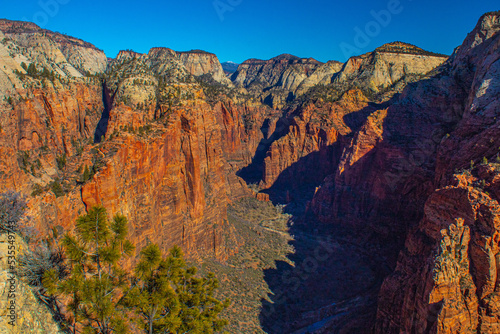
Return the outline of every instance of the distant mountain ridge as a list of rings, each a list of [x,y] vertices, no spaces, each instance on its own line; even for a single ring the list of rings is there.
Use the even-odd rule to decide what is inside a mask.
[[[227,62],[220,63],[226,75],[230,75],[237,71],[237,67],[240,65],[234,62],[229,61]]]

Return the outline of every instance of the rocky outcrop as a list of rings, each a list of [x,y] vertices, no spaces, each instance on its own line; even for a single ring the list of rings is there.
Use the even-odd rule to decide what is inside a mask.
[[[191,256],[211,253],[218,257],[225,251],[223,243],[223,234],[231,234],[225,222],[225,213],[229,198],[226,192],[226,184],[221,146],[221,134],[213,115],[206,112],[211,109],[204,104],[190,109],[177,109],[170,116],[168,124],[165,128],[155,124],[141,136],[119,132],[108,145],[117,145],[116,152],[107,159],[105,167],[89,182],[82,187],[82,200],[88,208],[102,203],[111,213],[120,212],[130,218],[132,238],[139,248],[151,242],[157,243],[165,250],[175,244],[179,245]],[[103,147],[104,156],[108,153]]]
[[[0,27],[2,43],[2,47],[7,49],[9,53],[19,65],[23,62],[28,66],[32,63],[62,76],[80,77],[90,74],[102,73],[106,70],[107,64],[107,59],[103,51],[98,49],[93,45],[76,38],[42,29],[34,24],[24,22],[4,20],[0,20]],[[18,70],[24,73],[24,68]]]
[[[397,271],[387,279],[380,292],[376,331],[382,333],[422,332],[458,333],[476,329],[480,332],[495,332],[494,289],[484,295],[480,294],[482,276],[495,277],[493,265],[482,264],[480,269],[474,267],[479,260],[466,255],[488,246],[482,241],[477,248],[466,241],[470,232],[470,240],[493,240],[496,232],[476,234],[476,226],[495,226],[497,205],[494,196],[484,202],[489,208],[483,212],[489,223],[468,222],[470,209],[457,210],[459,202],[435,210],[436,214],[446,215],[447,219],[427,216],[433,201],[444,201],[454,196],[448,188],[458,186],[453,182],[455,170],[469,167],[471,161],[494,160],[497,154],[497,103],[498,24],[496,13],[482,18],[477,28],[447,62],[445,56],[435,55],[401,43],[389,44],[368,55],[351,59],[339,73],[331,86],[315,95],[309,93],[311,100],[288,112],[280,124],[284,124],[270,145],[263,163],[263,177],[260,185],[273,195],[275,185],[284,184],[288,190],[311,182],[310,175],[327,176],[314,191],[314,195],[307,207],[307,212],[323,223],[338,226],[351,231],[353,243],[370,241],[364,247]],[[489,196],[497,189],[491,174],[485,182]],[[476,198],[466,192],[462,198],[477,204],[482,195]],[[335,136],[325,137],[317,135],[319,129],[332,131]],[[321,156],[325,149],[310,143],[319,143],[336,153]],[[426,228],[434,228],[432,240],[422,232]],[[278,201],[285,203],[290,201],[288,193]],[[397,257],[407,235],[405,250]],[[476,216],[484,214],[476,205]],[[455,218],[465,218],[464,226]],[[483,180],[471,181],[474,187]],[[490,287],[495,279],[486,279]],[[441,254],[436,251],[442,245]]]
[[[498,225],[500,207],[497,201],[489,196],[487,191],[477,187],[478,179],[469,173],[455,175],[455,185],[440,189],[431,195],[425,206],[425,215],[418,227],[411,231],[405,245],[405,249],[400,255],[396,271],[385,281],[380,293],[378,319],[376,330],[381,333],[399,333],[403,331],[446,333],[499,333],[497,309],[495,305],[497,297],[497,261],[495,257],[498,252]],[[495,187],[497,175],[487,179],[488,185]],[[490,167],[482,166],[478,172],[482,174],[481,169],[494,170]]]
[[[329,61],[326,63],[322,64],[318,67],[317,67],[313,73],[302,81],[295,92],[295,95],[298,96],[302,95],[308,91],[311,88],[317,85],[326,85],[331,84],[336,75],[343,67],[343,63],[336,61]]]
[[[374,143],[362,148],[357,147],[349,154],[350,147],[343,154],[344,144],[354,139],[347,147],[354,145],[365,145],[364,140],[372,140],[372,132],[366,135],[355,134],[370,114],[377,110],[382,110],[394,103],[388,100],[412,80],[401,79],[406,75],[413,75],[423,78],[429,71],[442,63],[446,58],[434,55],[416,47],[400,43],[392,43],[380,48],[376,51],[365,56],[355,71],[351,65],[357,61],[353,57],[345,65],[335,62],[331,62],[317,66],[313,72],[296,87],[286,87],[305,94],[289,107],[270,141],[262,162],[260,188],[265,189],[271,188],[279,178],[281,183],[288,183],[293,179],[292,184],[314,183],[318,186],[327,175],[334,174],[339,163],[353,165],[360,169],[353,171],[353,175],[360,175],[361,164],[358,160],[366,161],[368,167],[373,168],[368,157],[375,152],[371,150],[382,140],[378,134]],[[386,96],[380,95],[381,103],[374,105],[375,92],[368,88],[367,84],[374,81],[374,77],[368,75],[373,68],[380,69],[390,63],[393,68],[391,71],[397,83],[391,81],[389,72],[380,70],[372,73],[378,77],[391,83],[386,88]],[[254,67],[259,66],[259,77],[268,66],[268,72],[272,73],[284,65],[280,63],[275,70],[271,70],[273,62],[252,61],[240,65],[241,73],[233,77],[236,83],[240,79],[253,77],[244,75]],[[340,195],[343,200],[339,202],[332,197],[332,187],[328,186],[324,190],[332,205],[350,205],[351,196]],[[400,128],[395,118],[404,119],[402,115],[395,116],[392,125],[395,133],[403,135],[414,130]],[[383,131],[383,112],[371,117],[380,129],[375,131]],[[358,179],[351,182],[366,182],[367,188],[378,187],[369,179],[364,180]],[[323,200],[319,200],[322,212],[329,210]],[[384,151],[379,157],[382,164],[386,156]],[[345,212],[345,207],[337,207],[334,211]],[[425,129],[417,126],[415,130],[423,134]],[[326,181],[325,185],[333,183],[333,176]],[[313,168],[318,173],[306,173]],[[408,116],[415,111],[408,108]],[[430,61],[422,55],[435,58]],[[331,212],[325,213],[325,217],[331,217]],[[362,159],[364,152],[371,153]],[[400,74],[396,68],[405,69]],[[338,170],[350,169],[342,166]],[[385,85],[379,81],[380,88]],[[362,131],[371,131],[365,127]],[[349,163],[344,159],[353,159]],[[394,183],[388,187],[393,189]],[[297,182],[304,177],[303,182]],[[311,177],[315,180],[306,180]],[[296,59],[292,62],[300,62]],[[384,180],[379,181],[384,184]]]
[[[496,191],[498,179],[497,165],[487,162],[495,159],[500,136],[496,119],[498,112],[498,83],[500,79],[498,73],[500,38],[498,13],[490,13],[482,17],[476,27],[452,57],[447,66],[455,83],[449,85],[448,96],[455,96],[452,106],[463,106],[463,112],[450,133],[440,141],[435,154],[437,158],[429,178],[434,189],[426,202],[422,220],[411,228],[403,250],[400,254],[395,272],[385,281],[380,293],[376,332],[385,333],[418,332],[447,333],[498,333],[497,288],[497,269],[499,205]],[[434,79],[433,88],[440,86],[444,76]],[[424,104],[418,108],[432,110],[432,105]],[[466,87],[462,93],[458,87]]]
[[[263,164],[262,179],[260,186],[264,189],[272,187],[280,177],[282,183],[288,183],[293,177],[294,183],[301,184],[311,182],[320,183],[325,176],[333,172],[339,161],[342,138],[348,135],[352,130],[349,125],[354,128],[356,123],[356,116],[351,113],[370,109],[368,101],[360,91],[354,89],[345,93],[340,100],[334,103],[320,103],[299,107],[291,112],[289,116],[279,124],[274,136],[274,140],[267,151]],[[315,173],[307,173],[311,170],[315,170]]]
[[[398,83],[403,80],[421,79],[426,74],[446,61],[448,56],[431,53],[410,44],[398,42],[382,45],[374,51],[360,56],[350,58],[344,65],[334,80],[337,85],[342,85],[351,84],[355,80],[363,89],[377,93],[390,89],[393,94],[401,89],[394,89]]]
[[[227,78],[221,65],[216,55],[214,54],[199,50],[194,50],[187,52],[178,52],[177,57],[184,66],[185,66],[189,73],[195,76],[201,76],[207,74],[211,75],[214,80],[219,82],[228,86],[232,86],[231,81]]]
[[[11,67],[3,70],[3,93],[0,144],[1,151],[0,176],[3,185],[30,195],[31,215],[36,228],[44,232],[57,225],[67,231],[72,229],[76,218],[94,205],[102,204],[113,214],[120,212],[129,217],[131,225],[131,237],[138,249],[150,242],[158,243],[165,250],[177,243],[192,258],[208,254],[222,259],[237,249],[225,247],[229,239],[233,245],[239,243],[226,221],[226,208],[230,201],[245,196],[256,196],[235,173],[251,161],[252,155],[264,137],[261,126],[275,112],[263,107],[236,106],[228,99],[211,105],[207,103],[204,90],[190,72],[200,70],[195,66],[188,71],[177,52],[164,48],[153,48],[147,55],[123,50],[110,64],[103,84],[99,78],[81,78],[77,75],[46,77],[39,73],[28,73],[15,58],[5,55],[6,64]],[[46,37],[47,49],[27,45],[22,50],[10,49],[17,56],[36,55],[37,64],[50,64],[63,56],[55,41]],[[195,61],[196,52],[183,59],[187,64]],[[36,26],[26,25],[22,34],[30,27],[38,31]]]
[[[273,107],[281,107],[294,96],[294,93],[303,81],[312,75],[315,71],[322,63],[311,58],[301,58],[288,54],[284,54],[266,61],[264,60],[252,59],[248,60],[239,65],[238,70],[232,75],[231,79],[236,87],[244,88],[253,94],[259,97],[262,102]],[[319,73],[315,80],[324,79]],[[328,67],[322,69],[323,73],[328,71]]]
[[[303,80],[313,73],[315,69],[321,65],[321,63],[311,58],[307,59],[303,59],[292,55],[284,54],[266,61],[255,59],[251,59],[244,62],[239,66],[237,71],[233,78],[233,82],[237,85],[248,89],[254,86],[260,89],[278,86],[288,90],[295,90]]]
[[[82,147],[92,138],[99,119],[102,108],[101,84],[90,79],[81,79],[84,81],[67,84],[56,81],[42,89],[6,91],[9,95],[11,103],[3,101],[1,109],[2,117],[0,135],[0,181],[6,189],[13,188],[30,193],[35,185],[46,186],[57,178],[61,176],[57,160],[65,156],[77,156]],[[27,78],[21,82],[25,84],[34,84],[36,82]]]
[[[33,24],[0,21],[0,59],[6,68],[0,70],[0,180],[4,186],[32,195],[30,206],[34,223],[41,232],[58,225],[70,231],[77,216],[95,204],[102,204],[112,213],[122,213],[130,218],[132,239],[139,248],[152,241],[166,250],[174,244],[181,245],[189,257],[213,256],[224,260],[241,242],[226,218],[227,204],[243,195],[289,204],[297,193],[307,199],[305,225],[313,221],[350,231],[348,243],[362,243],[363,250],[394,270],[380,291],[375,331],[382,333],[421,332],[498,332],[498,236],[500,179],[496,162],[500,136],[498,131],[499,89],[499,14],[487,14],[450,59],[403,43],[392,43],[342,64],[283,55],[267,61],[251,60],[241,64],[232,78],[237,90],[231,88],[215,55],[199,51],[181,53],[165,48],[152,48],[146,55],[124,50],[108,64],[104,82],[91,75],[103,69],[100,51],[80,40],[42,30]],[[279,108],[292,101],[283,112],[233,96],[246,91],[268,106]],[[266,192],[254,193],[246,183],[255,183]]]

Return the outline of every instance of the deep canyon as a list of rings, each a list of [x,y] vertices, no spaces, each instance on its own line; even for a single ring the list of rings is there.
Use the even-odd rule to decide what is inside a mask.
[[[31,23],[0,19],[0,192],[16,190],[29,198],[30,224],[43,235],[53,228],[71,232],[77,217],[96,205],[104,205],[111,214],[120,213],[129,217],[131,238],[139,248],[155,242],[165,251],[178,244],[190,260],[205,271],[214,271],[221,280],[221,292],[234,300],[228,311],[230,333],[500,333],[500,117],[500,24],[500,12],[485,13],[452,56],[436,54],[403,42],[389,43],[343,63],[332,61],[326,63],[285,54],[269,60],[250,59],[239,65],[236,71],[226,75],[216,55],[200,50],[179,52],[166,48],[152,48],[146,55],[127,50],[110,59],[92,44],[73,37],[45,30]],[[26,325],[50,333],[34,314],[40,311],[27,308]]]

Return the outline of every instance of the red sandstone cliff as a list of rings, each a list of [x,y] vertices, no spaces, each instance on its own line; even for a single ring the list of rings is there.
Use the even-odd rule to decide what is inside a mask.
[[[450,61],[451,74],[465,89],[466,94],[461,102],[464,107],[462,117],[456,126],[438,145],[435,173],[432,188],[436,189],[426,201],[423,219],[409,231],[404,250],[400,254],[395,272],[385,281],[380,293],[378,316],[376,331],[382,333],[419,332],[446,333],[499,333],[498,292],[498,259],[500,210],[498,192],[499,171],[497,161],[500,134],[496,118],[499,110],[498,89],[500,62],[500,38],[499,29],[500,17],[497,12],[483,16]]]
[[[70,231],[77,216],[93,205],[102,204],[113,214],[119,212],[129,217],[131,224],[131,236],[139,249],[148,242],[156,242],[166,250],[175,244],[182,246],[188,256],[213,255],[221,259],[237,249],[227,250],[226,242],[239,243],[226,221],[226,207],[231,200],[253,194],[235,173],[251,161],[253,153],[264,136],[260,128],[268,117],[274,117],[274,111],[264,107],[236,106],[228,98],[213,105],[208,104],[203,90],[173,51],[163,48],[153,48],[147,56],[124,50],[110,65],[104,85],[98,77],[83,78],[76,68],[86,69],[82,62],[60,68],[64,62],[70,64],[79,58],[73,53],[65,58],[69,48],[77,48],[78,53],[88,51],[81,59],[90,58],[98,50],[82,41],[40,30],[37,26],[1,20],[1,27],[10,40],[0,46],[0,55],[7,68],[0,72],[4,79],[1,89],[4,98],[1,102],[2,118],[0,125],[0,176],[3,189],[15,189],[29,196],[33,222],[41,232],[58,225]],[[37,73],[29,72],[20,65],[35,63]],[[85,169],[90,169],[90,179],[83,179]],[[43,67],[57,73],[42,74]],[[16,54],[13,59],[8,52]]]

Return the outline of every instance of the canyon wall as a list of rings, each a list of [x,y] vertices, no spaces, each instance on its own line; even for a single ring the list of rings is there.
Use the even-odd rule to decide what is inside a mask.
[[[385,333],[418,332],[451,333],[499,333],[498,292],[498,224],[499,220],[498,187],[499,174],[498,153],[500,135],[497,119],[499,107],[500,58],[499,54],[500,40],[500,13],[492,13],[483,16],[474,30],[468,35],[463,44],[453,55],[449,65],[449,76],[467,92],[461,100],[463,107],[462,117],[438,145],[432,191],[425,204],[422,220],[410,230],[404,249],[400,254],[395,272],[386,280],[380,292],[378,316],[376,332]],[[431,88],[438,86],[438,80]]]
[[[46,231],[57,225],[70,232],[76,218],[94,205],[104,205],[111,215],[121,213],[128,217],[131,225],[130,234],[138,249],[150,242],[156,242],[165,250],[176,244],[182,247],[190,258],[209,254],[220,259],[237,250],[236,245],[242,242],[233,233],[226,220],[226,207],[232,200],[245,196],[256,196],[235,173],[251,162],[253,154],[264,137],[261,127],[268,117],[276,117],[276,112],[265,107],[237,106],[227,97],[216,103],[208,104],[203,89],[193,76],[216,74],[220,64],[205,53],[178,54],[168,48],[154,48],[147,55],[124,50],[110,63],[105,76],[102,71],[109,65],[96,60],[96,47],[74,38],[41,30],[35,25],[3,20],[0,24],[5,38],[0,47],[0,55],[5,66],[2,71],[0,141],[0,176],[3,190],[14,189],[29,197],[32,222],[39,231]],[[103,81],[92,73],[99,73]],[[28,68],[32,63],[36,70]]]

